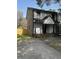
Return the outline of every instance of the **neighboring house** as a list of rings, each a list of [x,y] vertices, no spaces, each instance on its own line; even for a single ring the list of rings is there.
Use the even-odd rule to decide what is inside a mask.
[[[29,34],[32,35],[60,35],[61,33],[61,13],[52,11],[47,11],[33,8],[28,8],[27,13],[26,19],[28,20],[27,25],[27,29],[29,30]]]

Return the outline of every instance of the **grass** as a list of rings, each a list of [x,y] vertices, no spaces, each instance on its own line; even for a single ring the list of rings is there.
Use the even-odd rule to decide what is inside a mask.
[[[59,40],[55,40],[51,42],[50,42],[49,46],[50,46],[60,51],[61,51],[61,42]]]
[[[17,41],[21,41],[20,40],[22,41],[31,39],[31,36],[27,35],[17,35]]]

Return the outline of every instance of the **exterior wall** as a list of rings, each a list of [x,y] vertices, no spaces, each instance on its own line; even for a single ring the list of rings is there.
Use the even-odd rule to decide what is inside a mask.
[[[58,24],[58,30],[59,28],[58,33],[60,36],[61,32],[61,13],[58,13],[58,17],[57,18],[59,23]]]
[[[29,8],[28,7],[26,19],[27,19],[27,29],[29,33],[27,34],[31,35],[32,35],[32,34],[33,22],[32,23],[33,17],[33,10]]]
[[[61,23],[61,14],[59,12],[57,18],[59,23]]]

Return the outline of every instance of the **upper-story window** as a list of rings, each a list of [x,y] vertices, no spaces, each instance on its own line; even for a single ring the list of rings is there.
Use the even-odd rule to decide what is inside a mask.
[[[41,20],[48,15],[48,14],[44,12],[34,11],[34,18],[38,19],[42,19]]]
[[[36,11],[34,11],[34,18],[35,18],[39,19],[40,13]]]
[[[40,15],[40,19],[42,19],[48,15],[49,14],[45,13],[41,12]]]

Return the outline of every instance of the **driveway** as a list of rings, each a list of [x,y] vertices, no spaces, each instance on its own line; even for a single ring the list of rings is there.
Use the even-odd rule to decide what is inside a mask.
[[[17,59],[61,59],[61,53],[55,49],[50,47],[47,45],[46,45],[44,41],[38,40],[32,40],[28,42],[27,41],[19,42],[17,45]]]

